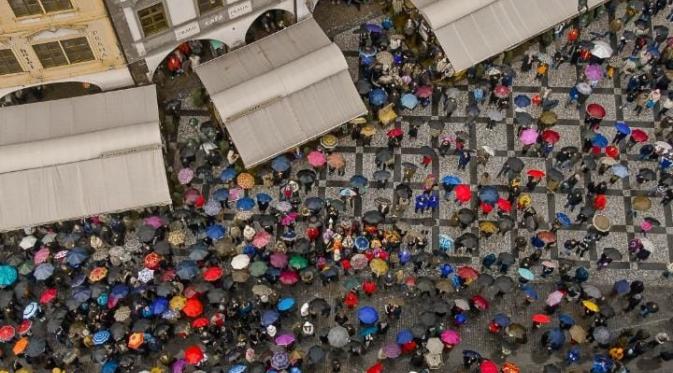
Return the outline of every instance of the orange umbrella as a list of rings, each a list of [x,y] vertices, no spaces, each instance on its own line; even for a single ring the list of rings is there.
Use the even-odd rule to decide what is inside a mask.
[[[505,363],[502,368],[502,373],[518,373],[520,372],[520,368],[516,365],[513,363],[509,362],[505,362]]]
[[[150,269],[154,269],[158,268],[159,265],[161,260],[161,256],[157,253],[155,252],[151,252],[145,256],[144,261],[144,265],[145,267]]]
[[[184,307],[182,308],[182,312],[186,315],[190,317],[196,317],[202,314],[203,310],[203,306],[200,300],[196,298],[189,298],[186,302]]]
[[[88,277],[91,282],[95,282],[99,281],[103,279],[107,276],[108,272],[108,269],[104,267],[96,267],[89,273]]]
[[[29,343],[29,339],[26,337],[21,337],[15,344],[12,349],[13,353],[18,356],[19,355],[23,354],[27,347]]]
[[[199,346],[193,345],[188,347],[184,351],[184,358],[187,363],[191,365],[196,365],[200,363],[204,358],[204,354],[202,350]]]
[[[132,349],[138,349],[144,342],[144,334],[140,332],[134,332],[129,336],[128,347]]]
[[[253,176],[251,174],[247,173],[242,173],[238,175],[237,179],[237,183],[241,188],[246,189],[252,189],[255,185],[255,180]]]

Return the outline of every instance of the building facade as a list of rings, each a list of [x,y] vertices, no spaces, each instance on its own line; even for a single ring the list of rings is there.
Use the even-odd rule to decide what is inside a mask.
[[[149,82],[160,63],[180,44],[189,40],[213,40],[223,43],[229,49],[244,45],[246,34],[255,20],[267,11],[274,10],[281,10],[290,14],[295,21],[309,16],[317,0],[105,0],[135,81],[140,84]]]
[[[0,0],[0,97],[27,87],[60,82],[79,82],[93,84],[104,90],[113,89],[133,85],[133,81],[106,10],[103,0]]]

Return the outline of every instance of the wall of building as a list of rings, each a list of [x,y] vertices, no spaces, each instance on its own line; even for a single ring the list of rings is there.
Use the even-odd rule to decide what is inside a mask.
[[[284,10],[300,19],[310,16],[314,0],[219,0],[221,5],[215,9],[203,13],[199,11],[198,0],[105,0],[131,70],[141,71],[133,75],[137,81],[139,75],[145,74],[145,79],[150,80],[154,72],[163,59],[181,43],[188,40],[205,39],[213,39],[225,43],[229,49],[244,45],[246,33],[257,17],[269,10],[275,9]],[[169,26],[162,31],[149,35],[144,34],[138,11],[159,3],[163,5],[163,10]]]
[[[22,88],[54,82],[79,81],[95,84],[105,90],[128,86],[133,84],[128,68],[104,4],[103,0],[70,0],[73,9],[44,14],[17,17],[7,0],[0,0],[0,50],[12,50],[23,72],[0,75],[0,96]],[[94,60],[46,68],[42,64],[35,52],[33,45],[48,42],[66,40],[85,36],[93,55]]]

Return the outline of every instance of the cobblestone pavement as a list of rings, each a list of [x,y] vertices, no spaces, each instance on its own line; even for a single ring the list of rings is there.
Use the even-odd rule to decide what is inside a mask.
[[[555,247],[545,252],[545,259],[566,260],[592,269],[590,281],[607,292],[612,283],[620,278],[644,280],[648,286],[647,299],[659,301],[662,311],[644,320],[634,315],[621,313],[609,323],[612,329],[642,326],[653,332],[664,330],[671,331],[671,284],[661,277],[661,271],[673,258],[673,217],[670,207],[661,207],[660,198],[653,197],[652,209],[645,214],[632,215],[632,197],[648,194],[655,185],[651,182],[640,184],[628,178],[610,185],[607,212],[612,222],[611,234],[584,258],[564,255]],[[411,162],[420,165],[421,153],[420,147],[429,143],[430,135],[429,123],[443,122],[443,134],[450,135],[462,130],[469,134],[468,148],[476,149],[486,144],[496,150],[496,156],[491,159],[486,167],[480,166],[473,160],[466,171],[457,170],[457,156],[435,157],[427,170],[419,169],[412,184],[417,194],[423,189],[421,183],[427,173],[441,176],[456,175],[476,188],[479,176],[485,171],[495,176],[506,157],[518,156],[524,160],[525,169],[551,170],[551,160],[522,153],[513,122],[514,112],[509,109],[505,120],[493,129],[486,129],[485,108],[474,125],[465,127],[469,84],[464,82],[455,86],[460,90],[459,108],[450,119],[442,116],[443,108],[436,96],[430,106],[404,111],[402,120],[394,125],[407,131],[409,122],[421,124],[417,140],[405,138],[401,148],[394,151],[393,177],[385,189],[377,189],[372,182],[363,197],[356,199],[343,215],[359,217],[365,212],[376,208],[375,198],[383,197],[393,200],[393,188],[402,181],[402,162]],[[517,292],[510,298],[495,300],[490,311],[472,315],[472,320],[461,329],[463,340],[457,351],[445,355],[445,365],[442,371],[451,372],[460,371],[460,349],[475,349],[494,359],[499,359],[499,345],[495,337],[487,333],[485,325],[496,311],[510,313],[515,321],[528,325],[531,315],[542,310],[542,301],[524,307],[523,296]],[[325,198],[338,198],[340,189],[347,186],[351,175],[360,174],[370,178],[375,170],[374,154],[387,146],[386,129],[380,129],[369,147],[354,141],[347,136],[340,136],[336,151],[342,153],[348,162],[344,175],[321,173],[318,184],[304,196],[319,196]],[[601,126],[601,131],[609,140],[614,134],[614,121],[625,120],[634,128],[641,128],[654,138],[654,121],[651,111],[638,116],[624,107],[626,79],[616,76],[601,82],[588,101],[599,103],[607,109],[607,115]],[[582,111],[564,107],[567,95],[583,68],[565,64],[556,70],[552,69],[544,82],[552,89],[552,97],[562,101],[555,110],[560,119],[554,129],[561,134],[561,141],[556,148],[581,144]],[[399,218],[419,231],[429,230],[430,248],[437,249],[439,235],[445,233],[457,238],[462,232],[447,225],[450,215],[460,207],[453,203],[443,201],[438,211],[415,215],[411,208]],[[479,265],[481,256],[491,252],[512,252],[518,259],[530,253],[513,251],[516,236],[530,237],[531,233],[517,226],[509,234],[480,239],[478,246],[473,252],[455,252],[450,254],[449,263]],[[625,250],[628,240],[639,235],[639,225],[644,216],[653,216],[663,223],[661,227],[655,227],[647,236],[657,248],[646,262],[636,262]],[[548,193],[543,181],[532,194],[535,208],[544,219],[542,227],[548,227],[557,212],[563,211],[574,217],[565,207],[564,194]],[[354,81],[358,73],[357,35],[353,32],[362,20],[377,13],[368,9],[364,16],[352,17],[351,28],[334,34],[334,41],[344,50]],[[538,350],[538,343],[533,342],[516,351],[510,359],[520,364],[523,372],[539,372],[541,363],[559,361],[559,353],[551,356]],[[387,338],[394,339],[394,330],[412,326],[423,311],[432,309],[432,303],[425,298],[402,297],[406,302],[402,318],[393,324]],[[525,94],[531,96],[540,92],[540,83],[534,79],[534,71],[527,73],[518,72],[521,63],[516,58],[513,67],[517,72],[512,95]],[[317,285],[300,294],[300,302],[319,296],[325,297],[332,303],[338,303],[345,291],[338,283],[324,287]],[[333,350],[330,354],[345,362],[344,372],[359,372],[376,360],[377,341],[372,351],[363,357],[352,358]],[[612,263],[608,269],[597,272],[595,261],[605,247],[616,247],[623,255],[623,259]],[[374,298],[361,300],[363,304],[373,304],[380,310],[390,297],[400,298],[400,290],[387,288]],[[563,242],[569,238],[581,239],[587,231],[585,226],[575,225],[558,231],[558,241]],[[645,165],[637,159],[639,146],[634,146],[620,162],[633,171]],[[208,111],[183,106],[181,126],[185,126],[190,116],[197,116],[201,121]],[[590,25],[583,35],[589,35],[589,31],[603,32],[608,29],[608,19],[606,15]],[[402,358],[398,362],[385,364],[394,372],[407,371],[408,359]],[[540,281],[534,284],[539,293],[545,296],[553,287],[553,283]],[[447,301],[472,295],[478,290],[472,287],[464,294],[452,294],[442,297]],[[651,370],[643,361],[630,364],[632,371]],[[581,313],[576,304],[565,304],[562,310],[577,315]],[[278,194],[277,188],[270,190],[258,185],[251,193],[264,192]],[[582,180],[585,185],[593,179],[608,180],[609,173],[604,176],[593,175]],[[668,25],[663,11],[651,24]],[[342,10],[328,3],[325,17]],[[528,112],[535,118],[541,113],[539,107],[528,107]],[[619,310],[622,300],[609,298],[608,302]],[[544,327],[528,337],[534,341],[544,332]],[[294,163],[293,172],[310,166]],[[504,177],[491,179],[497,184],[507,183]],[[592,347],[585,347],[585,358],[592,356]],[[335,21],[327,26],[330,30],[340,30]],[[671,371],[672,367],[655,367],[654,371]],[[546,54],[553,55],[555,44],[545,49]],[[325,320],[318,322],[318,328],[329,326],[329,322]],[[621,18],[625,9],[623,3],[616,13]],[[476,222],[469,230],[479,234]],[[279,288],[279,292],[289,294],[291,289]],[[225,217],[233,218],[233,211]]]

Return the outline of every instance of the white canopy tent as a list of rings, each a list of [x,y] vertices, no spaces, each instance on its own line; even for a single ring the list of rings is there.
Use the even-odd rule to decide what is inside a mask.
[[[367,112],[349,74],[347,63],[337,45],[331,42],[313,19],[307,19],[265,38],[198,66],[196,71],[207,90],[236,147],[246,167],[252,167],[290,149],[324,134],[344,123]]]
[[[554,26],[579,14],[577,0],[411,0],[418,9],[436,36],[446,55],[456,71],[461,71],[488,58],[511,48],[537,35]],[[591,8],[606,2],[606,0],[588,0],[588,6]]]
[[[171,203],[163,158],[156,93],[154,86],[141,87],[67,99],[9,107],[0,109],[0,232],[105,213]]]

